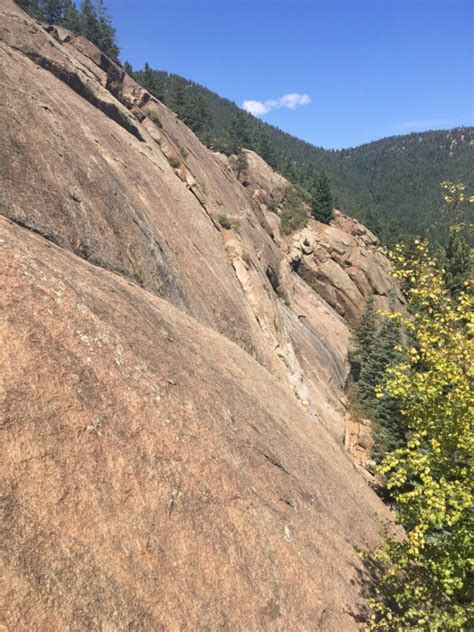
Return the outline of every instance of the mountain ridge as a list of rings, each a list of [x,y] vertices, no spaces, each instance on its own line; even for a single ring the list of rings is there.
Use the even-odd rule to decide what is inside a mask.
[[[382,224],[386,237],[407,234],[430,234],[433,238],[442,240],[446,237],[449,221],[443,216],[444,207],[440,182],[444,180],[463,181],[469,189],[474,188],[472,169],[474,162],[474,127],[470,126],[441,130],[432,130],[389,136],[354,147],[339,149],[326,149],[298,138],[241,110],[237,104],[199,84],[175,74],[146,68],[146,70],[134,71],[135,78],[173,110],[180,112],[179,99],[204,98],[211,125],[205,134],[200,134],[200,129],[194,129],[207,144],[218,149],[225,148],[225,127],[236,116],[244,117],[251,129],[252,139],[249,148],[261,153],[259,146],[259,134],[265,133],[273,146],[276,157],[273,166],[292,181],[305,186],[313,169],[325,169],[331,178],[338,205],[351,215],[363,221],[373,222],[372,213],[377,224]],[[188,123],[193,128],[192,119]]]

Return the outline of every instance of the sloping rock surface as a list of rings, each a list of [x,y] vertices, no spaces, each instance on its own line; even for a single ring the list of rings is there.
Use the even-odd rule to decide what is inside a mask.
[[[375,542],[380,502],[353,469],[345,454],[270,374],[239,347],[157,297],[3,219],[0,223],[1,300],[2,498],[3,610],[8,630],[175,629],[354,629],[352,614],[360,609],[357,550]]]
[[[243,187],[225,157],[210,152],[176,116],[152,97],[90,43],[65,31],[37,24],[9,0],[0,0],[0,383],[2,531],[0,609],[6,631],[55,630],[357,630],[364,605],[358,549],[374,546],[385,509],[342,450],[347,406],[344,395],[351,318],[356,317],[371,290],[385,298],[391,286],[389,265],[365,230],[340,214],[331,228],[311,222],[306,233],[283,239],[277,217],[267,206],[280,202],[288,183],[249,151],[249,179]]]
[[[311,219],[309,226],[294,236],[289,256],[293,267],[303,279],[341,315],[352,325],[356,325],[365,308],[368,298],[373,295],[376,309],[403,309],[403,298],[391,274],[391,268],[387,259],[378,248],[378,239],[360,223],[347,217],[339,211],[335,211],[335,221],[328,226]]]

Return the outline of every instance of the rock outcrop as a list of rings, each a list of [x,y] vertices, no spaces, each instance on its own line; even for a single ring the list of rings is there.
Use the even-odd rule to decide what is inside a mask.
[[[278,214],[268,209],[282,202],[288,183],[249,151],[247,181],[239,182],[227,158],[209,151],[181,121],[90,43],[59,28],[45,27],[28,17],[10,0],[0,0],[0,268],[0,413],[2,432],[2,604],[5,630],[215,630],[357,630],[363,617],[362,565],[357,551],[375,545],[386,510],[342,448],[348,411],[344,388],[348,373],[347,354],[352,326],[371,291],[385,301],[393,284],[387,259],[377,251],[375,238],[359,224],[340,214],[329,228],[311,221],[307,229],[287,238],[280,233]]]
[[[403,305],[403,298],[391,274],[390,264],[385,256],[380,252],[378,239],[366,228],[357,221],[349,218],[339,211],[335,211],[335,221],[328,226],[312,220],[308,228],[304,229],[294,236],[290,254],[290,261],[293,268],[300,276],[342,316],[354,326],[360,319],[368,299],[372,294],[377,309],[400,309]]]

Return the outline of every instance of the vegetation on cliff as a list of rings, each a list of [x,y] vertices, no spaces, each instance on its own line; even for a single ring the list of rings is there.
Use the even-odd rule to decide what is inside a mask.
[[[404,528],[405,538],[387,539],[375,556],[375,578],[371,625],[372,630],[466,630],[473,622],[471,578],[473,573],[474,525],[472,507],[474,472],[473,379],[474,294],[464,247],[459,240],[460,225],[455,225],[452,230],[446,252],[448,264],[445,268],[427,241],[418,239],[412,244],[397,245],[392,255],[396,276],[407,299],[408,313],[388,315],[388,319],[407,332],[406,352],[401,359],[386,368],[384,377],[373,393],[379,401],[389,398],[394,400],[405,435],[396,448],[386,452],[378,469],[394,504],[397,520]],[[465,198],[463,185],[446,183],[442,185],[450,191],[445,196],[456,215]]]
[[[410,338],[406,358],[387,369],[388,378],[377,390],[377,396],[395,398],[407,429],[407,442],[384,456],[380,470],[394,503],[397,519],[404,528],[407,539],[388,541],[377,553],[376,595],[373,600],[372,630],[408,629],[413,630],[465,630],[468,626],[473,597],[469,593],[469,578],[472,568],[473,532],[472,495],[474,439],[473,424],[473,372],[472,367],[473,297],[467,286],[460,293],[456,303],[452,300],[438,261],[429,254],[428,242],[417,240],[415,253],[400,245],[395,251],[396,273],[404,287],[412,318],[398,316]]]
[[[376,314],[373,299],[371,298],[361,319],[360,324],[354,336],[355,348],[355,353],[351,359],[355,389],[354,402],[356,409],[360,410],[374,422],[374,447],[372,451],[372,456],[378,463],[387,452],[395,449],[403,444],[405,437],[405,427],[400,412],[398,403],[394,397],[385,392],[380,397],[377,389],[387,378],[387,369],[400,361],[403,356],[400,328],[391,317]]]
[[[107,55],[117,61],[120,51],[116,39],[116,32],[103,0],[82,0],[78,8],[72,0],[16,0],[18,5],[35,18],[50,24],[60,25],[78,35],[82,35],[95,44]]]
[[[181,76],[152,68],[146,63],[143,69],[135,71],[127,61],[123,68],[156,97],[171,109],[211,148],[229,154],[238,153],[242,147],[256,151],[273,167],[295,184],[310,192],[317,188],[323,171],[329,176],[335,205],[362,221],[390,247],[409,236],[425,235],[445,243],[448,233],[449,223],[443,211],[444,205],[438,187],[438,181],[460,178],[471,189],[474,185],[472,178],[472,159],[474,139],[474,129],[470,127],[441,131],[430,131],[386,138],[354,148],[339,150],[327,150],[296,138],[240,109],[237,105],[202,86]],[[16,0],[32,15],[47,22],[59,24],[91,40],[115,60],[119,52],[113,27],[102,0],[82,0],[78,9],[72,0]],[[472,209],[466,207],[463,221],[472,222]]]
[[[239,118],[241,128],[245,127],[245,147],[260,153],[264,137],[265,154],[260,154],[275,168],[292,182],[310,190],[311,184],[323,169],[329,176],[336,204],[349,214],[361,220],[390,246],[408,235],[427,235],[445,241],[450,223],[443,212],[444,204],[437,184],[442,180],[460,178],[470,189],[474,184],[472,176],[474,129],[470,127],[438,131],[430,131],[386,138],[354,148],[339,150],[326,150],[299,139],[244,112],[234,103],[198,84],[175,74],[153,69],[146,65],[145,69],[133,73],[135,78],[166,105],[179,114],[178,94],[186,101],[193,101],[199,98],[205,111],[206,126],[204,133],[201,126],[191,128],[212,148],[222,151],[232,151],[228,133],[230,122]],[[473,211],[466,208],[465,221],[471,221]],[[134,71],[128,63],[128,71]]]

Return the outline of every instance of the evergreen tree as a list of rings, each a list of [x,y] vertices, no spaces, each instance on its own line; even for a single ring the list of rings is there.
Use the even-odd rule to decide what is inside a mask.
[[[263,158],[268,165],[275,169],[277,165],[275,150],[273,145],[270,140],[269,136],[266,132],[263,126],[258,126],[255,137],[255,149],[258,154]]]
[[[366,227],[379,238],[382,234],[383,227],[382,224],[382,220],[378,212],[372,209],[368,209],[364,215],[363,222]]]
[[[299,180],[295,162],[289,158],[287,158],[286,162],[283,168],[283,174],[288,181],[294,184],[296,184]]]
[[[301,186],[310,193],[312,193],[315,187],[318,177],[318,173],[315,166],[311,163],[307,162],[301,170],[300,175]]]
[[[145,61],[144,70],[139,72],[139,80],[144,89],[150,92],[153,92],[154,84],[154,77],[153,73],[147,61],[146,63]]]
[[[373,296],[371,295],[367,302],[365,310],[355,334],[355,341],[357,352],[357,367],[355,373],[355,379],[360,380],[360,372],[362,363],[365,363],[366,358],[369,353],[375,338],[376,332],[376,321]]]
[[[63,26],[75,34],[79,34],[81,29],[80,24],[80,20],[79,13],[74,3],[70,0],[66,0],[65,5],[62,22]]]
[[[398,350],[401,340],[399,328],[393,319],[385,318],[380,323],[375,314],[373,296],[368,302],[359,326],[355,334],[356,356],[351,360],[353,377],[357,384],[357,399],[363,405],[365,412],[374,422],[374,433],[375,445],[372,456],[378,461],[389,450],[399,447],[404,439],[405,431],[398,405],[395,399],[386,393],[380,394],[379,390],[387,378],[387,369],[401,359],[401,354]]]
[[[117,61],[119,53],[119,49],[116,43],[116,33],[106,9],[103,0],[99,0],[95,3],[91,0],[82,0],[79,12],[79,18],[80,34],[87,38],[97,46],[107,55]]]
[[[471,248],[457,229],[451,229],[449,235],[448,241],[445,252],[445,278],[446,286],[452,298],[455,298],[463,288],[465,282],[470,278],[472,266],[471,259]]]
[[[95,44],[99,41],[100,35],[100,30],[97,17],[97,14],[94,3],[90,0],[82,0],[79,12],[79,18],[81,34]]]
[[[382,381],[386,367],[388,363],[388,350],[385,345],[381,330],[373,339],[363,353],[361,360],[361,366],[360,377],[358,385],[358,394],[360,399],[372,413],[375,416],[377,406],[376,391],[376,386]]]
[[[17,4],[31,16],[37,19],[42,19],[38,0],[17,0]]]
[[[152,94],[160,101],[164,103],[166,95],[165,86],[163,79],[161,75],[155,71],[153,71],[154,73],[152,91],[151,89]]]
[[[236,155],[239,154],[242,148],[251,148],[252,142],[248,121],[248,117],[241,109],[229,120],[225,130],[225,140],[227,153]]]
[[[173,82],[172,89],[172,100],[171,107],[176,114],[181,118],[184,114],[185,106],[186,106],[187,88],[186,82],[180,77],[175,77]]]
[[[241,174],[248,168],[248,163],[246,154],[241,150],[233,160],[232,165],[236,174],[237,179],[240,179]]]
[[[50,24],[61,24],[64,16],[65,6],[65,0],[41,0],[38,4],[40,14],[42,19]]]
[[[131,64],[126,59],[123,64],[123,68],[124,72],[130,76],[133,76],[133,68]]]
[[[402,353],[398,351],[401,341],[399,326],[393,319],[385,318],[377,337],[375,346],[377,350],[375,354],[378,358],[380,372],[373,377],[378,381],[375,385],[374,415],[375,425],[375,443],[373,455],[377,462],[388,452],[402,446],[405,440],[406,428],[399,406],[399,402],[387,392],[383,391],[383,385],[388,378],[387,369],[402,360]]]
[[[315,219],[328,225],[334,217],[333,208],[333,199],[328,178],[325,171],[321,171],[315,184],[311,197],[312,214]]]
[[[112,24],[111,18],[108,13],[103,0],[96,0],[96,4],[95,8],[98,27],[98,40],[94,42],[104,53],[112,59],[117,60],[120,52],[119,48],[116,42],[116,31]]]
[[[185,101],[182,111],[182,120],[187,125],[199,136],[206,134],[209,130],[210,126],[210,114],[206,103],[201,95],[191,95]]]

